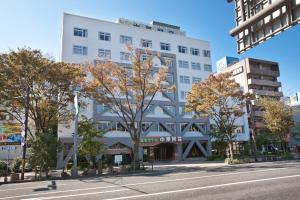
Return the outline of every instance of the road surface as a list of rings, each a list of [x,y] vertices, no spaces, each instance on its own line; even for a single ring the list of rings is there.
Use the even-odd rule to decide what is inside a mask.
[[[243,199],[284,200],[300,200],[300,162],[292,161],[284,162],[270,162],[229,166],[225,165],[205,167],[201,166],[187,167],[181,166],[177,169],[173,166],[170,171],[167,167],[154,172],[146,172],[141,174],[122,176],[101,177],[69,180],[58,180],[54,182],[48,181],[24,183],[0,185],[0,200],[5,199],[36,199],[45,200],[50,199],[75,200],[84,199],[115,200],[140,199],[147,200],[154,199],[163,200],[167,199],[174,200],[222,200],[226,199],[231,200]]]

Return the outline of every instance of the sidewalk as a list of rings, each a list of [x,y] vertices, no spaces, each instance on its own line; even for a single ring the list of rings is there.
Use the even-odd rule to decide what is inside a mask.
[[[223,162],[225,161],[174,161],[170,162],[154,162],[153,164],[153,170],[173,170],[186,168],[187,169],[203,168],[212,167],[220,167],[227,166],[229,165]],[[152,169],[152,165],[151,163],[148,163],[144,166],[149,170],[151,170]]]
[[[157,172],[158,171],[172,171],[176,170],[180,171],[185,170],[191,170],[195,169],[198,170],[202,168],[219,167],[228,166],[222,161],[172,161],[170,162],[155,162],[153,165],[153,170]],[[62,170],[53,170],[49,172],[50,177],[47,179],[62,179],[61,174]],[[31,181],[35,180],[35,173],[33,172],[25,172],[25,178],[24,176],[25,181]],[[152,167],[151,163],[145,163],[146,171],[152,171]],[[0,177],[0,184],[5,182],[4,181],[4,177]],[[46,180],[43,173],[43,178],[39,180],[42,180],[40,181]],[[10,182],[10,176],[7,177],[7,182]],[[116,174],[102,174],[105,175],[109,175],[113,176]],[[21,176],[20,172],[18,176]],[[81,177],[86,177],[84,176],[78,176]],[[100,175],[96,175],[94,176],[98,176]],[[68,177],[66,178],[70,178],[72,177]],[[142,173],[144,172],[139,172]]]

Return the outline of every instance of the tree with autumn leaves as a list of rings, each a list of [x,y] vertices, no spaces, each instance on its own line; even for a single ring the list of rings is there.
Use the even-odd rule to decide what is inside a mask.
[[[144,120],[146,111],[152,103],[157,93],[175,89],[165,81],[168,68],[167,66],[155,67],[152,60],[155,56],[159,57],[160,56],[147,51],[142,51],[128,47],[130,54],[131,66],[126,67],[121,64],[114,63],[108,60],[102,61],[97,61],[96,64],[92,63],[88,68],[90,73],[92,76],[92,80],[87,80],[87,84],[85,88],[88,94],[99,103],[103,103],[115,114],[120,118],[123,126],[130,135],[133,142],[133,166],[134,170],[137,169],[139,159],[138,155],[142,130],[142,124]]]
[[[264,111],[263,114],[263,119],[266,125],[266,128],[271,132],[272,136],[281,141],[281,147],[284,152],[287,150],[287,146],[291,132],[292,127],[297,126],[299,126],[294,122],[293,118],[294,112],[291,107],[290,107],[283,102],[275,99],[267,98],[261,98],[259,101],[260,105],[262,106]]]
[[[42,133],[56,132],[58,120],[61,119],[70,119],[71,114],[68,109],[68,105],[73,101],[74,93],[74,86],[81,83],[84,77],[84,73],[80,66],[60,62],[56,62],[46,56],[39,50],[35,50],[28,48],[23,48],[16,51],[11,51],[6,54],[0,54],[0,83],[1,87],[0,94],[0,99],[1,105],[5,108],[5,112],[9,114],[21,124],[23,124],[26,99],[28,95],[28,115],[34,125],[35,132]]]
[[[213,127],[215,127],[212,131],[215,136],[221,137],[227,143],[229,148],[230,160],[233,160],[233,142],[237,135],[235,132],[237,119],[243,116],[244,112],[245,102],[247,95],[244,95],[240,88],[239,84],[235,82],[235,80],[231,78],[232,74],[230,73],[221,73],[223,74],[210,75],[207,80],[199,83],[194,84],[188,94],[186,100],[186,111],[188,112],[195,111],[197,117],[203,117],[203,115],[210,118],[212,121]]]

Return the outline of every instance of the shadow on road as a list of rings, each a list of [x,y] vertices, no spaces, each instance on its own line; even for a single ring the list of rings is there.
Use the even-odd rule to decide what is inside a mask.
[[[46,187],[33,189],[34,192],[44,191],[51,190],[56,190],[57,188],[56,181],[51,181],[51,184],[50,184]]]

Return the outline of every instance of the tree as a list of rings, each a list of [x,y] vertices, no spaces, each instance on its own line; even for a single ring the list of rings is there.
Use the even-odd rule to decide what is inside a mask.
[[[166,77],[167,67],[165,66],[158,68],[153,65],[152,59],[155,55],[147,51],[142,52],[129,47],[130,54],[132,64],[131,67],[126,67],[112,62],[108,60],[102,62],[100,61],[90,65],[89,67],[89,71],[94,79],[87,84],[86,89],[98,103],[103,103],[114,113],[120,118],[124,127],[130,135],[133,142],[133,146],[134,162],[133,166],[135,171],[139,159],[138,156],[138,151],[142,129],[142,125],[146,111],[151,104],[156,94],[160,92],[174,89],[174,87],[169,86],[165,80]],[[147,58],[144,61],[143,58]]]
[[[229,146],[230,159],[233,160],[233,141],[236,136],[234,132],[236,128],[235,121],[244,115],[244,110],[246,95],[244,95],[240,88],[240,85],[234,81],[231,77],[231,73],[221,73],[223,74],[213,75],[209,76],[207,80],[193,85],[187,96],[186,109],[187,112],[195,111],[198,117],[203,117],[203,113],[207,116],[213,121],[213,125],[215,128],[214,132],[225,141],[226,141]]]
[[[29,112],[29,117],[34,123],[36,131],[44,133],[51,131],[51,132],[55,132],[57,125],[58,118],[65,119],[69,119],[70,113],[67,109],[68,104],[73,100],[73,92],[76,87],[70,87],[80,83],[84,75],[84,74],[80,67],[78,66],[61,62],[56,62],[44,56],[40,50],[33,50],[29,48],[24,48],[17,51],[12,51],[7,54],[0,54],[0,83],[1,87],[0,94],[0,99],[2,106],[6,108],[5,112],[10,114],[23,125],[23,122],[27,92],[28,90],[29,98],[28,104]]]
[[[260,100],[260,106],[261,104],[264,110],[263,117],[263,119],[268,129],[269,129],[271,133],[281,141],[282,148],[285,152],[286,150],[288,137],[290,133],[292,127],[294,126],[293,113],[292,109],[281,101],[276,100],[276,99],[267,98],[263,98],[261,99]]]
[[[48,172],[50,168],[52,168],[56,167],[57,156],[57,152],[61,151],[62,146],[60,142],[53,134],[45,133],[40,133],[36,135],[36,136],[31,142],[31,154],[29,158],[30,167],[35,168],[39,167],[41,173],[42,171],[46,172],[46,177],[48,174]]]
[[[80,137],[82,137],[82,141],[79,146],[79,153],[84,156],[87,156],[89,161],[90,161],[90,167],[95,169],[96,165],[96,156],[102,153],[104,148],[104,146],[102,142],[96,140],[102,137],[102,133],[101,132],[97,130],[96,125],[92,120],[88,120],[86,119],[79,122],[78,132]]]

